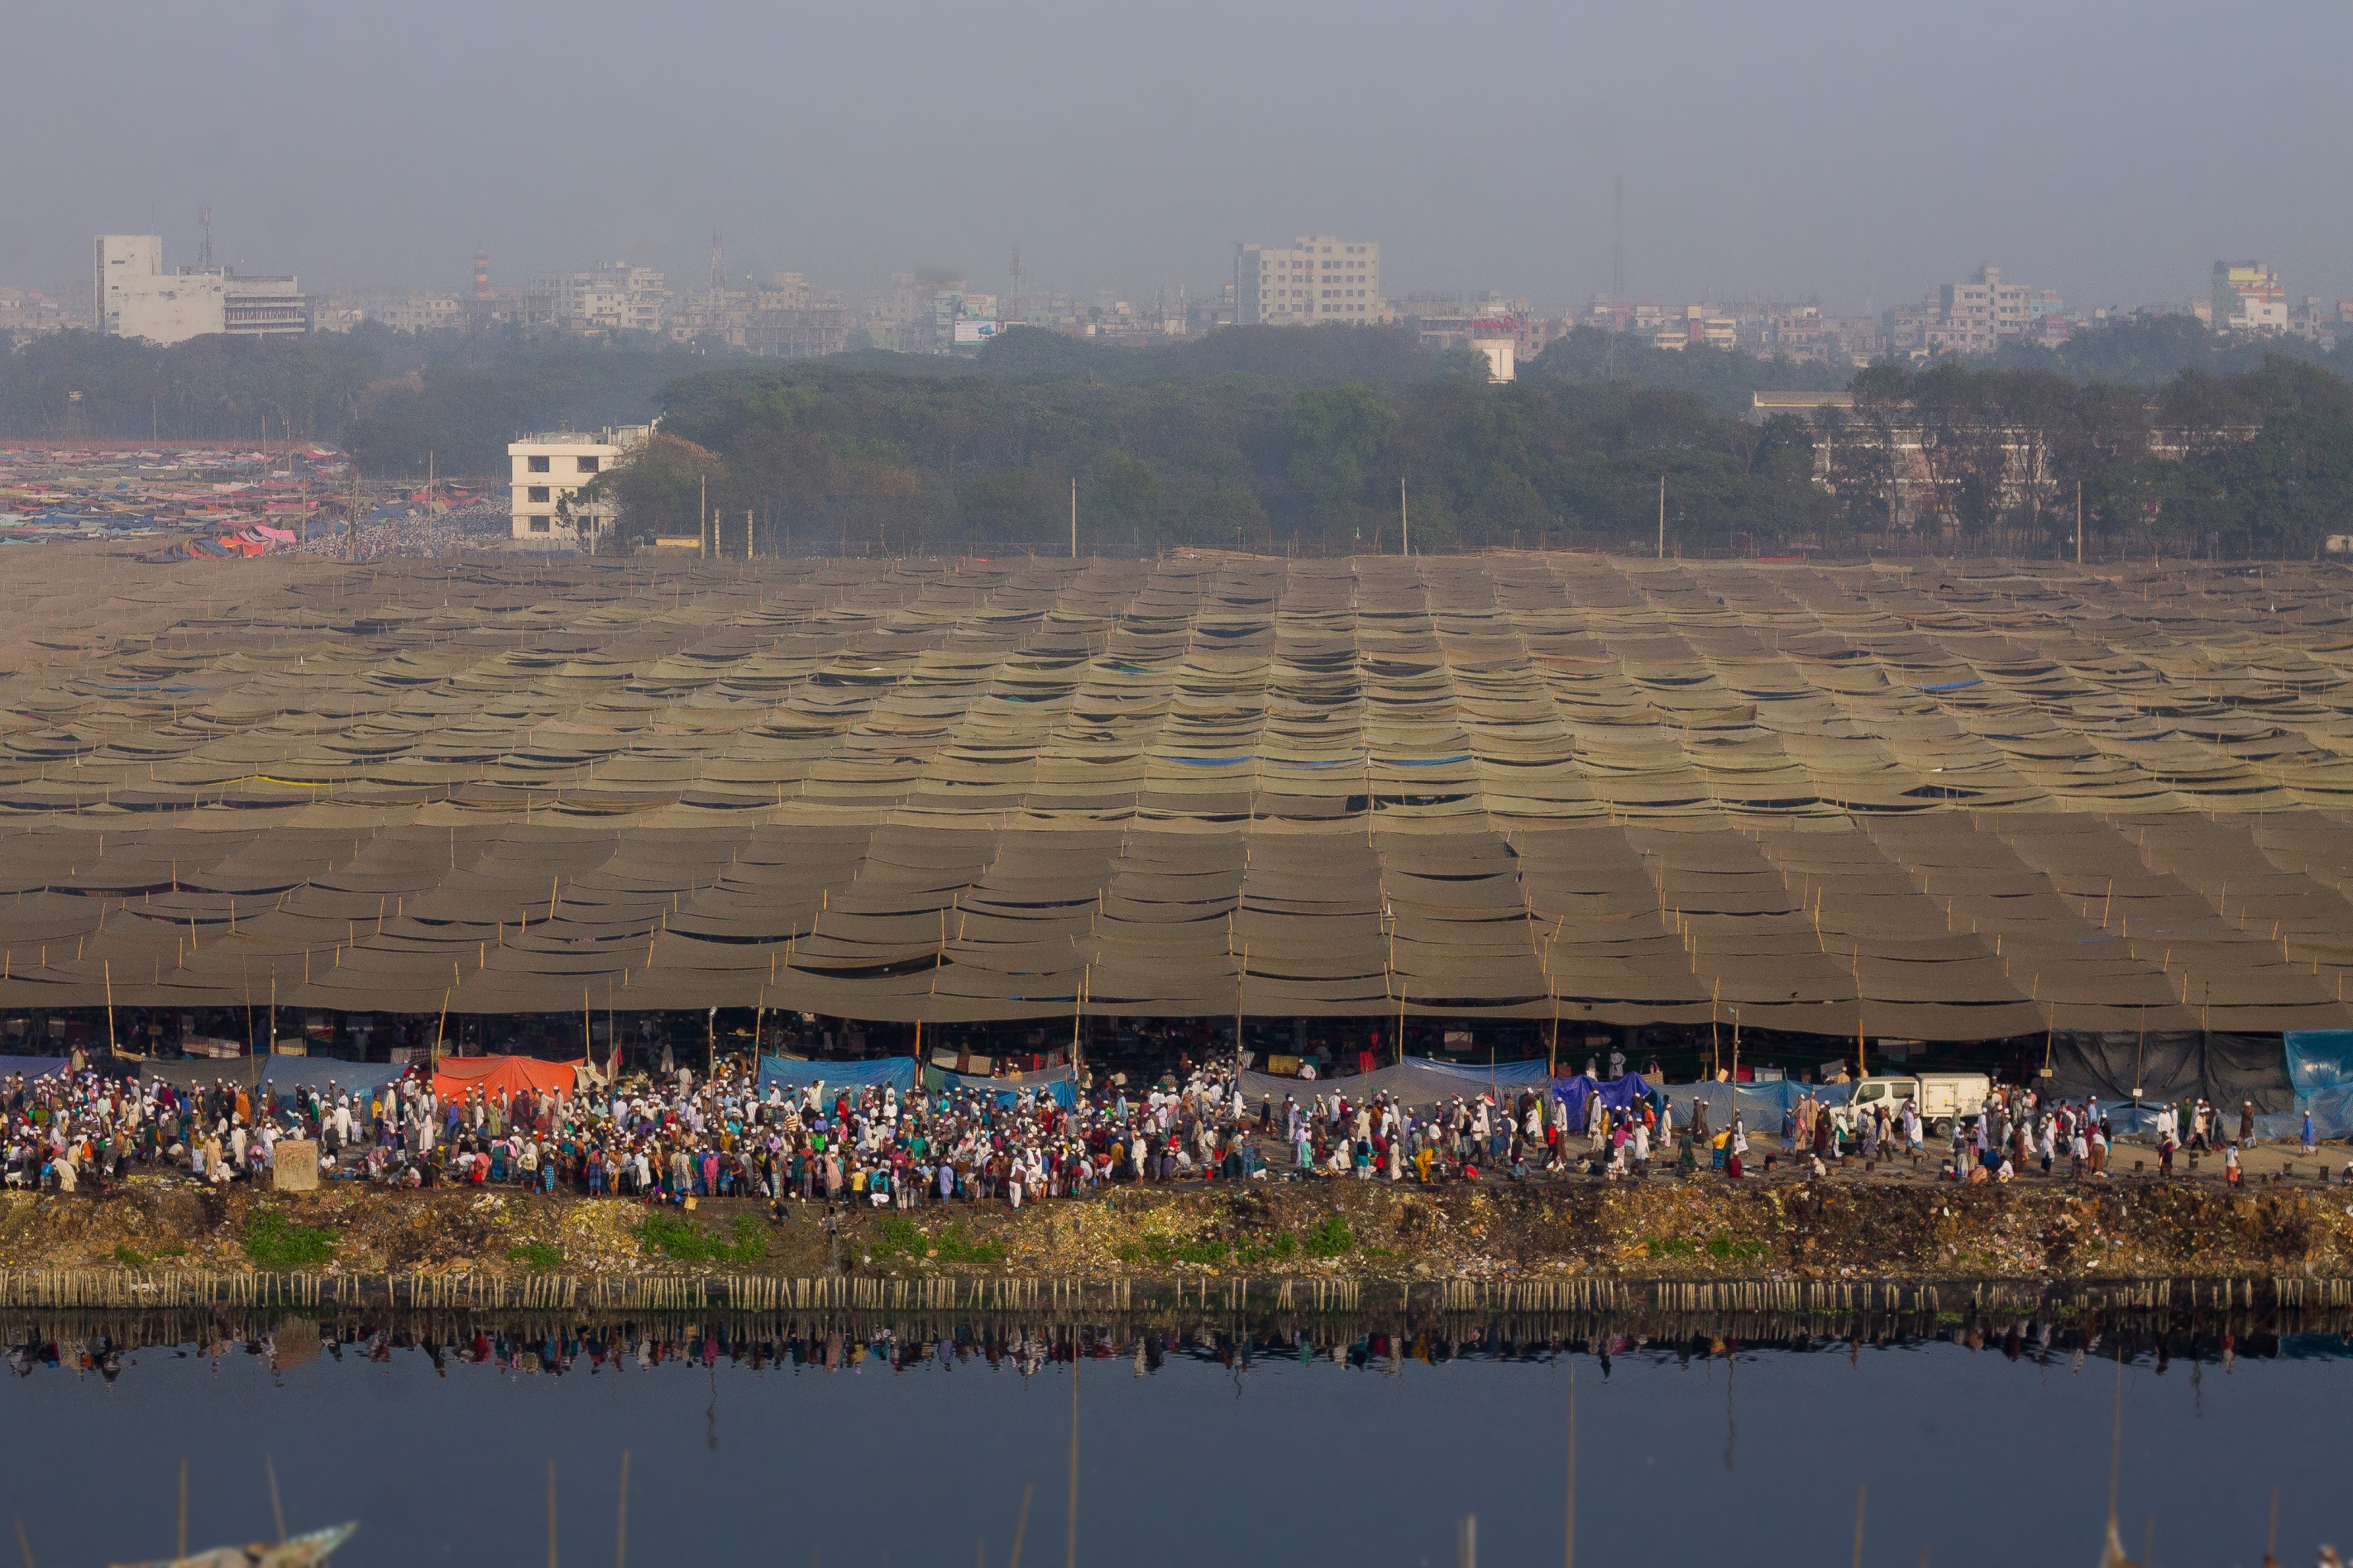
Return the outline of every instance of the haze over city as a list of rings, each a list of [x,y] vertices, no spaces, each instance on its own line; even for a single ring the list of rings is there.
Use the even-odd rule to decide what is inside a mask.
[[[0,136],[15,151],[0,214],[0,279],[86,292],[91,234],[161,233],[175,264],[194,256],[199,206],[213,208],[218,258],[243,270],[299,272],[311,288],[457,285],[482,247],[501,278],[618,258],[699,277],[717,228],[734,273],[789,270],[851,289],[927,266],[997,289],[1018,244],[1032,289],[1210,291],[1231,281],[1236,244],[1314,232],[1379,238],[1388,292],[1483,289],[1564,308],[1610,283],[1612,178],[1626,180],[1626,291],[1668,298],[1818,298],[1842,310],[1893,304],[1990,261],[2082,304],[2171,305],[2201,296],[2217,257],[2263,256],[2300,295],[2349,289],[2347,100],[2331,84],[2353,34],[2345,7],[1994,4],[1957,12],[1815,2],[1787,7],[1201,4],[1181,7],[896,3],[840,9],[703,3],[648,11],[593,0],[564,9],[421,5],[343,10],[238,2],[121,14],[88,5],[20,7],[9,24],[18,78],[0,108]]]

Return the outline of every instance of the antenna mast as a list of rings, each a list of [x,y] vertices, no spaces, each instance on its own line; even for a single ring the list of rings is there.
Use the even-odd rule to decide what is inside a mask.
[[[1622,302],[1625,289],[1623,212],[1625,182],[1621,173],[1614,179],[1613,246],[1610,289],[1612,303]]]
[[[211,269],[215,265],[211,232],[212,209],[208,205],[200,207],[199,216],[200,235],[197,267],[200,271]]]
[[[1017,243],[1012,248],[1008,268],[1008,294],[1005,314],[1005,323],[1008,325],[1023,321],[1024,269],[1020,247]]]

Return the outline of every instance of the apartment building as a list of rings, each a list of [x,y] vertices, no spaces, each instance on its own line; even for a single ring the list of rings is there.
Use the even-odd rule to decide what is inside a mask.
[[[660,332],[665,330],[670,302],[665,275],[659,269],[612,261],[581,271],[533,274],[525,292],[525,325],[586,334],[628,331]]]
[[[595,550],[611,532],[615,517],[609,502],[580,500],[579,492],[627,454],[650,437],[652,426],[612,426],[598,433],[551,432],[529,436],[510,444],[511,482],[511,540],[513,549]]]
[[[1890,348],[1920,360],[1943,354],[1990,356],[2004,342],[2046,342],[2055,335],[2062,341],[2071,326],[2056,292],[2006,281],[1998,267],[1982,267],[1971,281],[1937,286],[1918,305],[1892,310],[1885,319]]]
[[[311,331],[311,302],[293,276],[240,276],[226,267],[164,270],[163,243],[160,236],[104,235],[94,240],[93,288],[100,332],[169,345],[212,333],[248,336],[301,335]]]
[[[2003,282],[1999,267],[1982,267],[1973,281],[1939,286],[1936,320],[1930,324],[1928,344],[1933,351],[1980,355],[1991,354],[2001,341],[2026,333],[2033,316],[2037,292],[2023,285]]]
[[[1285,247],[1246,243],[1237,247],[1235,289],[1237,319],[1241,324],[1309,325],[1335,321],[1363,324],[1388,321],[1390,313],[1381,291],[1379,245],[1372,242],[1346,241],[1332,236],[1303,236]]]

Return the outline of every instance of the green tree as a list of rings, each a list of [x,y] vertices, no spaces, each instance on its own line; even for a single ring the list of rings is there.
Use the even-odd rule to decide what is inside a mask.
[[[1347,381],[1334,386],[1303,388],[1293,398],[1286,432],[1289,442],[1287,474],[1307,518],[1326,524],[1350,511],[1362,501],[1368,470],[1382,452],[1398,419],[1396,411],[1366,384]]]
[[[724,513],[741,510],[726,462],[716,453],[675,436],[659,433],[586,488],[591,500],[609,500],[616,505],[619,537],[631,543],[643,543],[657,538],[701,538],[704,501]]]

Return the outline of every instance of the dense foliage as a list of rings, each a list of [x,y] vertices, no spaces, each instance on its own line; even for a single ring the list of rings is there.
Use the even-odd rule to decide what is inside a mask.
[[[748,361],[651,341],[550,340],[512,332],[413,338],[375,329],[290,341],[203,339],[165,350],[75,331],[31,341],[0,357],[0,433],[233,440],[272,435],[343,442],[367,474],[498,474],[516,433],[664,417],[662,437],[608,480],[632,534],[693,536],[705,497],[738,542],[748,512],[763,550],[1066,549],[1074,479],[1084,548],[1142,552],[1177,544],[1336,552],[1397,548],[1401,479],[1417,550],[1558,544],[1642,547],[1655,541],[1662,479],[1671,545],[1706,554],[1811,545],[2057,552],[2071,546],[2079,486],[2091,549],[2310,554],[2328,534],[2353,531],[2353,392],[2307,344],[2265,358],[2218,343],[2194,319],[2157,317],[2111,322],[2056,352],[2012,350],[1988,364],[1878,365],[1853,376],[1854,410],[1755,425],[1740,416],[1757,390],[1833,388],[1836,372],[1715,350],[1672,352],[1581,328],[1527,363],[1516,383],[1490,386],[1470,355],[1430,353],[1402,328],[1242,329],[1142,350],[1017,329],[970,361],[863,353],[801,364]]]
[[[665,440],[612,483],[636,531],[689,531],[706,484],[714,507],[732,519],[754,513],[765,548],[797,541],[869,549],[1067,547],[1071,479],[1077,479],[1083,545],[1141,552],[1173,544],[1347,551],[1398,548],[1401,477],[1415,547],[1433,550],[1654,533],[1659,479],[1668,479],[1670,526],[1686,544],[1728,547],[1737,535],[1781,537],[1818,528],[1828,510],[1809,479],[1811,447],[1793,425],[1759,429],[1716,414],[1693,395],[1627,384],[1533,376],[1502,387],[1435,359],[1415,381],[1293,380],[1241,372],[1114,382],[1071,373],[1003,374],[987,355],[969,374],[909,374],[828,363],[736,369],[688,379],[666,393]]]
[[[345,444],[370,475],[423,475],[430,455],[442,473],[490,475],[505,471],[504,445],[520,433],[551,427],[593,427],[649,418],[659,387],[713,362],[702,351],[641,338],[600,342],[533,336],[516,331],[414,335],[366,325],[354,331],[282,339],[205,336],[166,348],[78,331],[34,338],[0,355],[0,437],[81,436],[111,439],[246,443],[290,439]]]
[[[1853,414],[1826,416],[1809,433],[1828,447],[1824,462],[1841,530],[1884,534],[1893,518],[1906,517],[1908,531],[1958,549],[2027,552],[2071,548],[2080,492],[2087,550],[2101,553],[2147,551],[2311,556],[2329,535],[2353,530],[2353,386],[2314,364],[2275,358],[2258,369],[2225,378],[2189,369],[2154,390],[2112,383],[2075,383],[2048,370],[1969,369],[1947,361],[1923,372],[1878,365],[1855,376]],[[1917,466],[1900,474],[1890,449],[1916,443]]]

